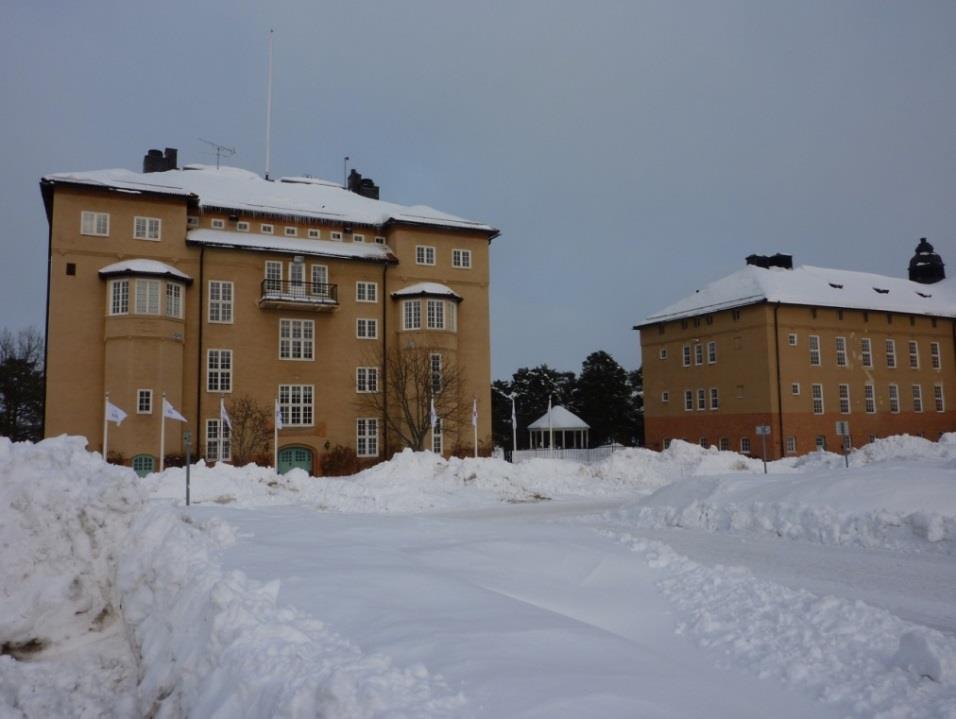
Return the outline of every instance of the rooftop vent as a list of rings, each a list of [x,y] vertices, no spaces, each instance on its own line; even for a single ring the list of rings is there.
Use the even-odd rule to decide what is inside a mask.
[[[365,178],[353,168],[348,177],[347,190],[368,198],[378,200],[379,198],[380,189],[371,178]]]
[[[774,267],[791,270],[793,269],[793,260],[792,255],[786,254],[778,253],[771,256],[753,254],[746,257],[746,264],[764,268],[769,268]]]
[[[925,238],[921,238],[909,263],[908,272],[911,281],[927,284],[933,284],[945,278],[944,264],[939,254],[935,253],[933,246]]]
[[[143,173],[163,172],[177,169],[178,157],[178,149],[166,147],[164,152],[157,149],[150,149],[143,158]]]

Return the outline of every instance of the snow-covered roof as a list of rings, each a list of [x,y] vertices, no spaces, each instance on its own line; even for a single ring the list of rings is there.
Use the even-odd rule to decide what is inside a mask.
[[[646,317],[646,324],[688,317],[761,302],[822,306],[950,317],[956,316],[956,283],[951,279],[928,285],[904,279],[860,272],[807,266],[801,266],[791,270],[777,267],[765,268],[750,265],[707,285],[693,294]]]
[[[556,430],[583,429],[590,429],[589,425],[580,418],[562,406],[553,406],[550,411],[550,424],[549,421],[549,413],[545,412],[541,417],[529,425],[527,429],[546,429],[550,428]]]
[[[101,267],[98,273],[102,276],[129,274],[164,276],[171,276],[189,282],[193,281],[191,277],[178,269],[160,261],[148,259],[131,259]]]
[[[307,255],[388,262],[394,262],[395,258],[385,246],[373,243],[348,243],[325,240],[296,238],[252,233],[244,233],[220,230],[202,229],[195,229],[187,231],[186,242],[209,246],[224,247]]]
[[[427,295],[436,296],[448,296],[458,300],[463,299],[456,292],[449,287],[443,284],[430,282],[415,283],[392,293],[392,297],[402,297]]]
[[[182,169],[151,173],[139,173],[124,169],[55,173],[43,177],[44,182],[79,184],[135,193],[147,192],[197,198],[200,206],[234,209],[245,211],[381,226],[388,222],[401,222],[470,230],[497,235],[497,230],[489,225],[472,221],[422,205],[406,206],[365,197],[350,191],[336,183],[315,178],[301,177],[281,178],[277,181],[267,181],[255,173],[238,168],[201,165],[188,165]]]

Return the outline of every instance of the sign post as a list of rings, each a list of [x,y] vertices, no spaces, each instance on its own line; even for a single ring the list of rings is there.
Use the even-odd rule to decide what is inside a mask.
[[[848,421],[836,421],[836,432],[842,439],[842,447],[845,460],[845,464],[846,468],[849,468],[849,451],[851,448],[851,441],[850,430]]]
[[[183,441],[186,457],[186,506],[190,506],[190,476],[191,454],[191,444],[192,434],[188,431],[183,432]]]
[[[755,429],[756,434],[761,437],[762,443],[762,453],[763,457],[764,473],[767,474],[767,439],[766,441],[767,436],[771,434],[771,425],[758,425]]]

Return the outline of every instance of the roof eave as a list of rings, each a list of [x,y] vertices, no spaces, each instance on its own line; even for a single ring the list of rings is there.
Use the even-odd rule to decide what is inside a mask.
[[[206,247],[213,247],[221,249],[230,249],[239,251],[262,252],[269,252],[286,255],[304,255],[351,261],[367,262],[379,264],[398,264],[398,259],[391,251],[382,257],[369,257],[342,255],[298,249],[268,247],[264,246],[238,245],[225,242],[209,241],[197,241],[187,237],[186,242],[187,246]]]

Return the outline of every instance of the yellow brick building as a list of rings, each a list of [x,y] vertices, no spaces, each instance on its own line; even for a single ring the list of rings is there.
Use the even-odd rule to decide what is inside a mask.
[[[109,446],[142,472],[158,465],[162,395],[189,420],[185,427],[208,460],[230,459],[230,446],[220,426],[219,400],[248,395],[271,411],[278,397],[284,425],[279,439],[280,469],[295,465],[317,472],[321,455],[336,445],[352,446],[363,459],[383,458],[402,448],[379,413],[371,413],[361,395],[383,391],[389,348],[410,345],[430,348],[436,371],[453,365],[462,369],[462,416],[429,439],[432,447],[446,454],[455,446],[472,448],[471,398],[478,400],[478,441],[490,442],[489,244],[498,230],[423,206],[407,207],[379,200],[379,188],[353,171],[346,186],[306,177],[269,181],[244,170],[193,165],[177,168],[175,150],[149,151],[142,172],[115,170],[51,174],[42,179],[41,188],[49,224],[49,253],[45,435],[68,433],[86,436],[91,449],[101,449],[106,395],[129,415],[120,426],[110,426]],[[182,424],[167,421],[166,454],[182,454]]]
[[[910,263],[910,279],[806,266],[793,268],[791,256],[751,256],[744,268],[651,315],[639,325],[644,370],[646,441],[650,448],[663,448],[674,438],[761,456],[763,439],[756,427],[770,427],[767,448],[769,458],[803,454],[821,446],[838,452],[843,443],[836,422],[848,422],[852,442],[857,445],[888,435],[907,433],[934,439],[956,427],[956,285],[945,277],[942,261],[924,239]]]

